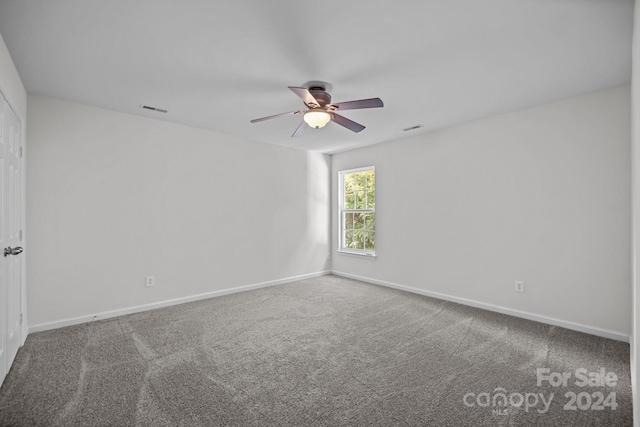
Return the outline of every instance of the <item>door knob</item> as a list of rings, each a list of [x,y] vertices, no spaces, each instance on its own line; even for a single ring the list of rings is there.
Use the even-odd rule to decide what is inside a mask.
[[[23,248],[21,247],[16,247],[14,248],[8,247],[4,249],[4,256],[6,257],[9,255],[16,255],[20,254],[23,250]]]

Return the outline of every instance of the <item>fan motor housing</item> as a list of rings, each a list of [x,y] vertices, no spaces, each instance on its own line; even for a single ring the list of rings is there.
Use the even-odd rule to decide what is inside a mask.
[[[312,96],[317,100],[321,107],[325,107],[325,106],[330,104],[331,102],[331,95],[325,91],[326,90],[322,87],[315,87],[315,86],[308,89]]]

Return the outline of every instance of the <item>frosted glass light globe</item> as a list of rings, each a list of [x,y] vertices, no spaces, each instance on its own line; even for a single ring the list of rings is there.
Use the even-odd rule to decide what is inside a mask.
[[[323,127],[330,121],[331,117],[329,113],[322,109],[311,109],[304,114],[304,121],[311,127],[318,129]]]

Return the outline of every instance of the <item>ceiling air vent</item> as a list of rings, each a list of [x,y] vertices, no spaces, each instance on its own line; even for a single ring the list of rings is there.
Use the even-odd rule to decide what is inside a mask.
[[[417,125],[403,129],[403,131],[409,131],[421,128],[424,126],[422,125]]]
[[[144,109],[158,112],[163,113],[167,113],[168,111],[164,109],[161,109],[159,108],[146,105],[141,105],[141,108]]]

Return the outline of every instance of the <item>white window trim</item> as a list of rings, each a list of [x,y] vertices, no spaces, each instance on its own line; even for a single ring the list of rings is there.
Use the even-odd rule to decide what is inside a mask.
[[[344,176],[351,173],[369,170],[373,170],[375,174],[375,166],[368,166],[338,171],[339,184],[338,193],[338,238],[337,253],[344,255],[353,255],[359,257],[372,258],[376,258],[376,252],[362,250],[354,249],[347,249],[343,248],[343,243],[344,239],[343,232],[343,212],[348,210],[343,209],[344,195]],[[375,213],[375,209],[365,211],[367,211]],[[364,210],[358,210],[358,212],[362,212]],[[374,191],[376,188],[374,183],[374,185]],[[376,194],[376,201],[377,199],[377,192]]]

